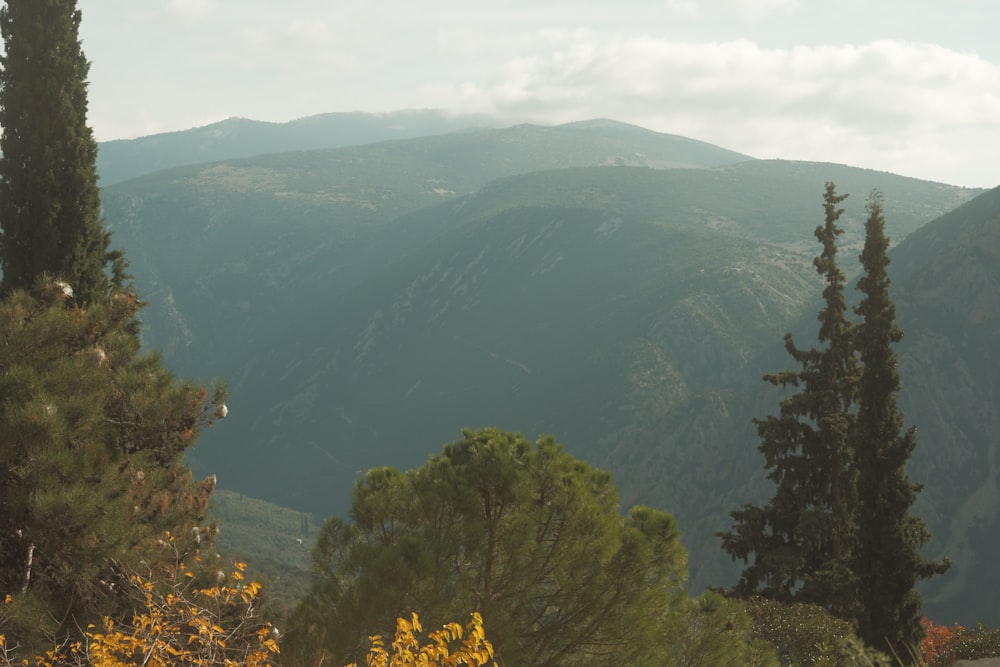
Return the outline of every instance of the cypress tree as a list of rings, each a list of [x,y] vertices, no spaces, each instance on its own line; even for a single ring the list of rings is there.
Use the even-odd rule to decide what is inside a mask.
[[[77,303],[85,304],[106,296],[110,285],[104,267],[116,257],[108,254],[110,235],[102,228],[96,165],[97,145],[86,122],[88,64],[78,38],[81,15],[74,0],[9,0],[0,11],[0,29],[7,51],[0,61],[0,125],[3,129],[0,139],[0,266],[3,276],[0,293],[8,294],[16,288],[30,289],[43,273],[70,283]]]
[[[905,468],[916,444],[916,428],[903,429],[903,416],[897,408],[896,398],[900,388],[894,346],[904,336],[895,319],[895,307],[889,296],[890,280],[887,273],[889,241],[885,234],[881,200],[878,193],[873,193],[867,205],[866,237],[861,259],[863,274],[857,283],[863,298],[855,310],[862,320],[858,327],[858,350],[863,367],[858,389],[858,412],[854,435],[859,481],[859,544],[854,568],[859,578],[859,634],[866,643],[882,650],[919,643],[922,633],[919,621],[921,604],[920,595],[914,588],[916,581],[945,572],[949,562],[928,562],[921,557],[920,550],[931,538],[923,521],[909,513],[920,487],[909,480]]]
[[[837,194],[833,183],[827,183],[824,198],[825,222],[814,231],[823,249],[813,264],[826,283],[818,339],[824,348],[799,349],[787,333],[784,346],[799,368],[765,376],[767,383],[799,390],[781,402],[779,415],[756,421],[769,478],[776,484],[775,494],[764,507],[748,505],[732,513],[734,524],[731,531],[721,534],[725,551],[747,564],[734,591],[741,595],[760,594],[777,600],[821,603],[837,615],[848,616],[854,605],[851,567],[856,486],[851,459],[850,434],[853,418],[851,411],[858,371],[854,350],[854,334],[844,296],[845,278],[836,261],[836,240],[843,230],[836,224],[844,210],[837,207],[847,196]]]

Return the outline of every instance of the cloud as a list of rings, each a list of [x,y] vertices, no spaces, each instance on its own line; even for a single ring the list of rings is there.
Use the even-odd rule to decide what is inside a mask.
[[[546,122],[560,122],[599,116],[628,120],[660,130],[699,138],[750,154],[846,162],[907,173],[947,158],[936,151],[948,151],[948,141],[967,142],[976,131],[988,133],[977,141],[996,145],[1000,112],[1000,67],[978,56],[934,45],[886,40],[862,44],[771,49],[746,39],[723,42],[685,42],[650,38],[604,38],[587,30],[537,35],[550,51],[510,60],[493,81],[458,86],[438,85],[434,91],[442,105]]]
[[[798,0],[665,0],[666,8],[678,16],[692,19],[703,18],[712,14],[728,13],[737,15],[746,19],[758,19],[776,13],[789,13],[798,7]]]
[[[205,22],[213,16],[217,9],[217,4],[216,0],[168,0],[166,8],[166,12],[171,18],[180,22],[185,25],[189,26]]]
[[[236,39],[240,46],[233,51],[229,65],[231,71],[250,75],[253,71],[264,72],[278,77],[287,83],[301,85],[350,72],[356,72],[362,69],[362,63],[357,51],[352,52],[345,49],[344,41],[330,25],[323,21],[315,20],[294,19],[288,22],[269,25],[254,25],[238,31]]]
[[[705,140],[755,156],[837,161],[975,185],[1000,183],[1000,167],[988,148],[1000,144],[1000,61],[985,0],[977,0],[978,12],[962,11],[963,3],[945,11],[928,0],[906,3],[907,21],[897,21],[901,4],[872,5],[854,0],[836,6],[789,0],[623,0],[612,8],[599,0],[531,2],[525,0],[479,3],[439,0],[416,3],[370,0],[332,4],[319,0],[151,0],[79,0],[86,10],[87,52],[94,61],[90,106],[102,137],[128,136],[136,126],[189,127],[200,119],[238,115],[274,121],[337,110],[384,111],[415,106],[495,113],[512,122],[559,122],[604,116]],[[840,39],[853,34],[855,43],[822,45],[818,40]],[[177,49],[178,24],[184,27],[184,48]],[[951,39],[952,48],[926,42]]]

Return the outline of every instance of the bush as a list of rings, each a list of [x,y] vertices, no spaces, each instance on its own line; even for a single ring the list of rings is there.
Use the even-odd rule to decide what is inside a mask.
[[[981,624],[977,624],[974,629],[964,629],[953,636],[949,646],[949,652],[952,663],[956,660],[963,659],[967,660],[985,658],[1000,657],[1000,628],[987,628]]]
[[[957,638],[967,631],[963,626],[957,624],[951,627],[935,624],[925,616],[920,620],[925,634],[919,646],[921,662],[928,667],[949,667],[955,662],[954,645]]]
[[[366,660],[367,667],[483,667],[493,660],[494,654],[492,644],[486,639],[481,616],[475,612],[465,628],[455,622],[448,623],[440,630],[429,633],[425,644],[421,645],[417,635],[422,630],[417,613],[413,613],[411,620],[398,617],[391,655],[385,648],[383,639],[377,635],[370,638],[373,645]],[[357,667],[353,664],[347,667]]]
[[[894,663],[885,655],[865,647],[856,636],[850,623],[833,616],[820,606],[802,603],[782,603],[762,598],[752,598],[747,603],[747,608],[753,622],[752,638],[769,641],[775,648],[782,665],[815,665],[873,667],[889,666]]]
[[[675,648],[676,667],[694,667],[702,665],[743,665],[747,667],[776,667],[779,663],[773,647],[765,640],[753,637],[754,625],[744,605],[740,600],[728,599],[717,593],[709,591],[690,601],[690,608],[687,615],[686,631],[681,637]]]
[[[141,664],[149,667],[239,665],[250,667],[268,667],[279,650],[273,626],[259,619],[260,583],[244,581],[245,563],[237,563],[229,574],[219,571],[213,585],[199,586],[195,571],[181,562],[170,580],[158,585],[143,576],[133,575],[127,579],[127,594],[136,602],[137,610],[130,620],[120,622],[105,616],[100,627],[90,626],[85,634],[86,641],[62,644],[45,653],[26,660],[16,661],[14,655],[15,646],[0,634],[0,667],[12,667],[17,664],[38,667],[122,667]],[[11,597],[7,596],[6,604],[12,603]]]

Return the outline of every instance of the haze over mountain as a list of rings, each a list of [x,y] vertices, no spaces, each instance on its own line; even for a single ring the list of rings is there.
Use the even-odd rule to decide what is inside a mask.
[[[780,395],[760,381],[761,374],[789,366],[780,338],[791,329],[803,344],[813,339],[820,286],[811,262],[824,182],[833,180],[848,198],[841,257],[849,270],[861,240],[864,198],[875,187],[884,194],[889,233],[899,244],[892,265],[901,323],[908,334],[900,354],[906,413],[922,427],[912,475],[928,485],[919,507],[941,546],[964,555],[935,596],[943,614],[971,608],[983,529],[995,516],[980,504],[994,499],[992,420],[1000,418],[988,381],[995,364],[997,309],[997,193],[966,189],[842,165],[753,159],[718,147],[605,120],[560,126],[468,130],[359,146],[271,154],[170,169],[104,187],[105,218],[130,258],[139,288],[148,301],[145,337],[181,375],[224,377],[231,387],[231,417],[207,433],[192,462],[199,471],[216,472],[225,487],[320,515],[343,513],[354,478],[369,466],[417,466],[465,427],[494,425],[528,434],[553,433],[570,451],[613,471],[626,499],[675,512],[691,555],[692,588],[730,583],[733,573],[713,533],[728,526],[727,512],[768,493],[751,418],[775,411]],[[196,159],[212,132],[201,131],[134,145],[153,152],[141,162]],[[240,124],[243,146],[267,146],[276,129]]]

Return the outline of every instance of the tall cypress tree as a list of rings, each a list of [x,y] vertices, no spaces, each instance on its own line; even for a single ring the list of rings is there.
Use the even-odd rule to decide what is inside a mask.
[[[107,295],[109,284],[104,267],[113,258],[108,254],[109,234],[102,228],[96,166],[97,145],[86,122],[88,63],[82,51],[78,35],[81,16],[74,0],[8,0],[0,12],[0,28],[6,49],[0,73],[0,229],[0,266],[4,273],[0,293],[7,294],[16,288],[31,289],[38,277],[46,273],[71,284],[77,303],[88,304]]]
[[[889,296],[890,281],[887,273],[889,241],[885,234],[881,200],[878,193],[873,193],[867,205],[866,237],[861,259],[863,274],[857,283],[863,298],[855,310],[862,320],[858,327],[858,350],[863,369],[858,388],[858,411],[854,435],[859,481],[859,540],[854,568],[859,578],[859,634],[868,644],[884,650],[892,646],[915,645],[923,635],[919,623],[921,599],[914,587],[917,580],[944,573],[949,562],[927,562],[919,552],[931,537],[923,521],[909,513],[920,487],[909,480],[905,468],[916,444],[916,429],[903,430],[903,416],[897,408],[896,398],[900,388],[894,346],[904,336],[895,319],[895,307]]]
[[[108,252],[109,234],[101,229],[96,172],[96,144],[86,122],[86,62],[77,36],[81,18],[73,0],[9,0],[0,11],[0,29],[6,48],[0,73],[0,265],[3,271],[0,305],[0,600],[11,599],[2,611],[9,644],[36,650],[77,636],[102,616],[131,618],[133,602],[122,595],[118,579],[140,568],[147,574],[176,567],[176,558],[203,546],[215,528],[202,525],[215,477],[197,483],[182,460],[201,428],[226,414],[221,386],[212,395],[207,388],[173,378],[158,356],[140,353],[138,311],[142,304],[125,280],[123,253]],[[71,295],[55,278],[71,284]],[[113,275],[110,281],[104,269],[110,263]],[[166,530],[176,537],[161,540]]]
[[[813,262],[826,283],[818,340],[825,348],[798,349],[789,333],[785,338],[786,349],[800,368],[765,376],[765,380],[777,386],[798,388],[798,392],[782,400],[779,415],[756,421],[769,478],[776,484],[775,494],[764,507],[748,505],[732,513],[734,524],[730,531],[722,534],[724,550],[747,563],[735,590],[739,595],[760,594],[773,599],[823,603],[838,615],[848,616],[854,606],[851,567],[856,486],[851,460],[850,433],[852,425],[851,409],[858,372],[853,346],[853,326],[848,319],[844,295],[845,279],[836,262],[836,240],[843,230],[836,224],[844,209],[837,207],[847,196],[837,194],[833,183],[827,183],[824,198],[825,222],[814,231],[823,249]]]

